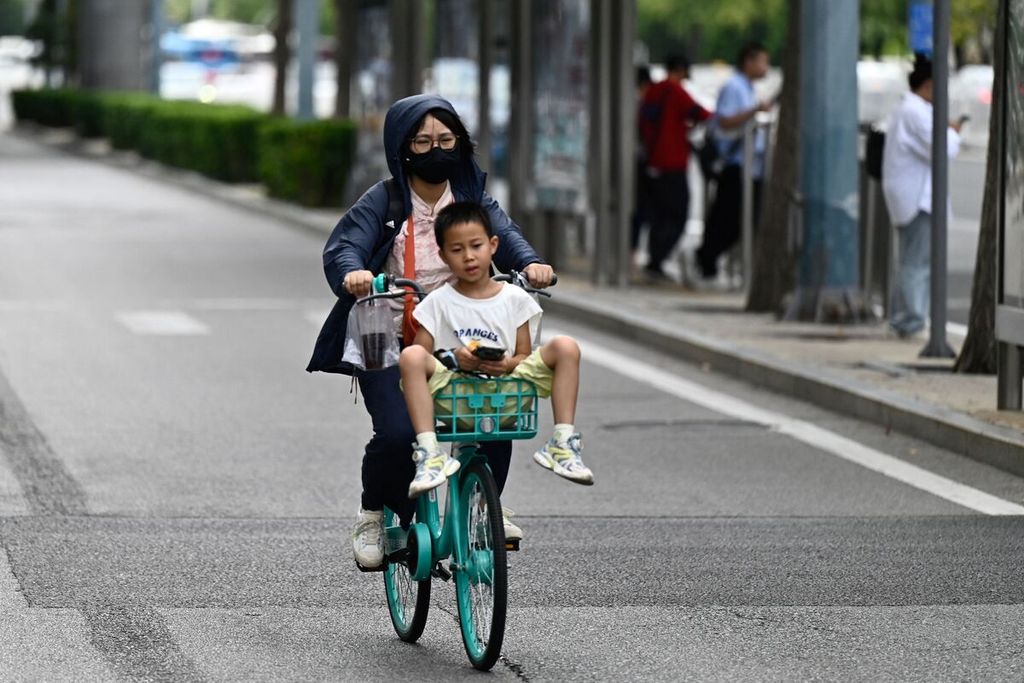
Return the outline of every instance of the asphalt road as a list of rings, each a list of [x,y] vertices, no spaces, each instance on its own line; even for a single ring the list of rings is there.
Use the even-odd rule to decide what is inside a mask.
[[[475,680],[458,639],[451,587],[438,585],[426,633],[417,647],[400,643],[391,632],[379,575],[362,575],[352,564],[347,538],[359,494],[358,463],[370,422],[344,379],[303,373],[318,323],[332,302],[319,265],[322,239],[137,176],[0,135],[0,544],[0,677],[6,680]],[[1024,675],[1024,536],[1019,517],[991,516],[837,457],[822,447],[652,388],[647,375],[585,360],[580,418],[597,485],[577,487],[535,466],[528,455],[536,443],[519,443],[504,498],[527,533],[522,551],[511,556],[510,614],[503,659],[492,673],[497,680],[1020,680]],[[730,380],[551,317],[547,325],[573,333],[589,348],[640,360],[660,376],[679,377],[831,432],[981,491],[1021,504],[1024,481],[913,440]]]

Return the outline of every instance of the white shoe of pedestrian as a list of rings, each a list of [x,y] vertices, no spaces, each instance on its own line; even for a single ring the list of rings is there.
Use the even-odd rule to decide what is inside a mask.
[[[354,557],[357,564],[366,569],[373,569],[378,567],[383,563],[384,553],[384,540],[383,511],[369,511],[360,509],[351,534]]]

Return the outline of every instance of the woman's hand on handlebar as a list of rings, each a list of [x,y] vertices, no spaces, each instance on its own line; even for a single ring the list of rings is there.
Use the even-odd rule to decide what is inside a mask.
[[[344,287],[349,293],[358,298],[367,296],[371,293],[374,276],[372,272],[368,270],[360,270],[349,272],[344,279]]]
[[[461,370],[470,371],[477,371],[480,367],[481,359],[474,354],[465,346],[457,347],[454,352]]]
[[[538,289],[542,289],[551,285],[554,277],[554,269],[549,265],[538,263],[532,263],[525,267],[522,272],[527,278],[531,286]]]

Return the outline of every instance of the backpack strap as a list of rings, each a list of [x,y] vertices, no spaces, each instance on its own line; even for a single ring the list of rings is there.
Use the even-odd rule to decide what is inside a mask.
[[[393,176],[385,181],[385,185],[388,195],[388,207],[384,222],[393,221],[395,229],[400,228],[402,222],[406,217],[404,214],[404,196],[401,188],[397,180]]]

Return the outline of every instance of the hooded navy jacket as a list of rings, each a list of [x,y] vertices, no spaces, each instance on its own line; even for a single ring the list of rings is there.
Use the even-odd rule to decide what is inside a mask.
[[[389,195],[385,180],[373,186],[345,213],[332,232],[324,248],[323,261],[327,281],[338,299],[320,332],[307,370],[352,374],[352,365],[342,362],[348,315],[356,299],[344,289],[344,278],[350,272],[367,269],[376,274],[383,268],[402,223],[398,219],[388,224]],[[507,215],[497,202],[484,191],[486,175],[470,157],[449,181],[456,201],[477,201],[488,211],[499,245],[493,261],[501,271],[524,269],[530,263],[544,263],[522,235],[521,230]],[[417,95],[394,102],[386,114],[383,137],[388,167],[403,195],[403,216],[409,216],[412,208],[411,192],[400,156],[404,142],[416,132],[414,128],[431,109],[443,109],[457,115],[450,102],[436,95]]]

